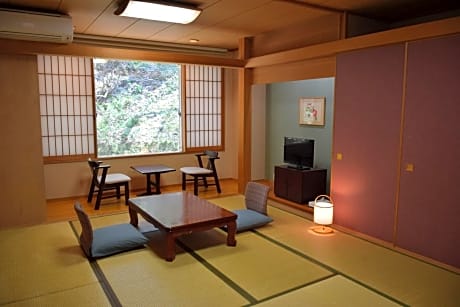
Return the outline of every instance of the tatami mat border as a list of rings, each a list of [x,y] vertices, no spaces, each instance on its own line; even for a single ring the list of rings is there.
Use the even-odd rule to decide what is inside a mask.
[[[392,301],[402,306],[409,306],[401,301],[362,282],[321,262],[293,248],[270,237],[255,230],[250,230],[255,234],[291,252],[312,262],[336,274],[328,277],[331,277],[336,275],[340,275],[347,279],[351,280],[351,281],[360,285],[371,291]],[[277,295],[270,298],[278,297],[280,295]],[[313,283],[308,283],[311,284]]]
[[[251,303],[247,306],[249,306],[260,301],[258,300],[246,291],[222,272],[220,271],[190,248],[179,239],[175,241],[177,245],[178,245],[188,253],[206,268],[214,274],[230,287],[233,289]]]
[[[256,230],[250,230],[251,232],[268,241],[327,270],[333,274],[287,290],[259,300],[254,297],[223,273],[217,269],[194,251],[178,239],[176,243],[206,268],[219,278],[230,287],[250,302],[247,306],[255,305],[286,294],[302,288],[330,278],[339,275],[352,281],[381,296],[386,298],[402,306],[410,306],[374,288],[315,259],[295,249]],[[99,282],[107,298],[113,307],[118,307],[123,306],[117,296],[96,260],[90,261],[91,267]],[[69,224],[78,240],[79,235],[73,223],[74,221],[69,221]],[[292,212],[276,207],[278,209],[295,216],[306,218]],[[364,239],[351,234],[347,234],[375,245],[376,243]],[[102,216],[90,217],[97,218]]]
[[[92,259],[94,260],[88,260],[91,267],[95,275],[98,280],[101,287],[110,303],[112,307],[122,307],[122,305],[116,294],[103,272],[96,260]],[[77,238],[78,241],[79,239],[79,235],[73,223],[73,221],[69,221],[69,224],[72,230]]]
[[[336,276],[338,275],[336,274],[331,274],[304,284],[299,285],[271,296],[266,297],[262,299],[258,300],[257,304],[276,298],[295,291],[314,284],[327,280]],[[252,305],[247,305],[250,306]]]
[[[410,306],[397,299],[366,284],[359,280],[352,277],[293,248],[279,241],[256,230],[251,230],[251,232],[270,242],[327,270],[334,274],[326,277],[297,286],[272,296],[261,299],[257,299],[250,294],[227,276],[216,268],[190,248],[183,242],[179,238],[176,243],[205,267],[243,297],[250,302],[247,306],[255,305],[272,299],[302,288],[330,278],[334,276],[339,275],[393,302],[402,306]],[[97,261],[90,261],[91,267],[100,283],[103,290],[112,306],[122,306],[119,300],[98,264]],[[460,274],[451,270],[423,260],[387,246],[382,245],[352,233],[341,231],[343,233],[350,236],[386,249],[446,271],[451,273]],[[273,207],[286,213],[303,218],[310,219],[306,217],[284,209],[275,205]],[[72,222],[75,221],[68,221],[77,239],[79,235]],[[103,217],[101,216],[94,216],[93,218]]]
[[[418,257],[408,252],[407,253],[402,250],[397,248],[393,248],[384,244],[380,244],[377,242],[372,240],[353,232],[349,231],[345,228],[338,227],[337,231],[363,241],[380,247],[399,254],[421,262],[431,266],[435,267],[444,271],[458,275],[460,275],[460,272],[455,271],[454,269],[450,269],[446,267],[425,259],[421,257]],[[309,215],[300,213],[296,213],[293,209],[293,211],[285,209],[283,206],[279,206],[267,204],[277,209],[290,214],[297,217],[304,218],[312,222],[314,221]],[[271,200],[269,202],[275,202],[277,201]],[[332,228],[334,228],[332,224]]]
[[[103,272],[96,260],[91,260],[90,263],[91,267],[97,278],[112,307],[122,307],[122,305],[115,292]]]

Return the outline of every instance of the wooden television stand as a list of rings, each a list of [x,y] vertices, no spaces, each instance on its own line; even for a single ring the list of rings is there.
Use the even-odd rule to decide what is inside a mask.
[[[327,169],[298,169],[285,165],[275,166],[274,192],[277,197],[283,198],[299,204],[306,204],[310,201],[314,200],[318,195],[326,194],[326,185]]]

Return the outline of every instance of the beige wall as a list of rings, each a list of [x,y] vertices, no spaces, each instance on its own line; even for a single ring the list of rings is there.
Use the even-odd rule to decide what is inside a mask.
[[[77,162],[73,163],[49,164],[44,166],[44,173],[46,190],[45,199],[66,198],[76,196],[86,195],[89,189],[90,179],[90,171],[86,162]],[[145,157],[106,159],[103,161],[111,165],[110,172],[119,172],[124,173],[132,178],[131,190],[140,190],[145,188],[145,176],[138,174],[129,167],[133,165],[158,164],[164,164],[176,169],[177,171],[161,175],[161,185],[167,185],[180,184],[181,180],[181,174],[179,168],[186,165],[196,165],[196,159],[194,155],[188,154],[178,154],[174,155],[162,155]],[[236,94],[237,90],[233,87],[236,83],[236,70],[226,69],[225,97],[226,115],[225,129],[226,135],[225,141],[226,147],[225,151],[220,153],[221,159],[216,162],[220,178],[237,178],[237,163],[236,132],[234,128],[237,120],[237,108]]]
[[[39,103],[36,58],[32,56],[14,56],[0,55],[0,120],[1,142],[2,149],[0,153],[1,168],[0,185],[2,199],[0,203],[1,212],[0,217],[0,228],[41,223],[45,220],[46,210],[41,149]]]

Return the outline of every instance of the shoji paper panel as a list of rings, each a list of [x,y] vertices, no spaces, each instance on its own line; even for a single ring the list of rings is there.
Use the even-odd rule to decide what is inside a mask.
[[[44,157],[77,155],[94,153],[94,140],[93,109],[92,71],[91,58],[62,56],[37,55],[40,102],[42,139],[42,149]]]

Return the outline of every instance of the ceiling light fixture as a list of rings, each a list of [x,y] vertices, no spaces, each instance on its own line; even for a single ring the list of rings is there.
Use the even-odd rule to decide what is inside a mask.
[[[201,10],[193,6],[175,2],[157,1],[148,1],[126,0],[121,3],[119,7],[115,12],[116,15],[159,21],[176,23],[187,24],[192,22],[201,14]]]

